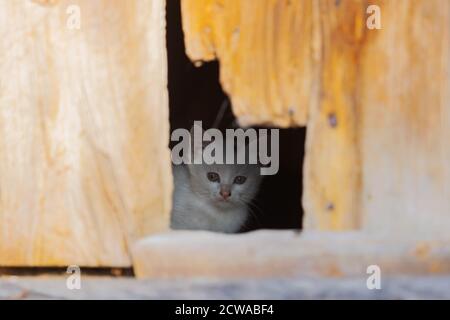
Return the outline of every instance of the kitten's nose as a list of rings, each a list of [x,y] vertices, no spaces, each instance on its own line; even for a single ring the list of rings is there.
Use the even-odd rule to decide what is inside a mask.
[[[231,192],[229,190],[221,189],[220,191],[220,195],[226,200],[231,196]]]

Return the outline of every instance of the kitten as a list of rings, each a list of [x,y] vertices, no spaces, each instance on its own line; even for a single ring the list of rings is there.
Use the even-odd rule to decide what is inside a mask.
[[[173,205],[171,217],[171,225],[172,229],[204,230],[227,233],[235,233],[241,229],[249,217],[249,210],[248,206],[258,191],[261,179],[258,165],[238,164],[214,164],[210,165],[204,164],[191,164],[173,165],[174,184]]]

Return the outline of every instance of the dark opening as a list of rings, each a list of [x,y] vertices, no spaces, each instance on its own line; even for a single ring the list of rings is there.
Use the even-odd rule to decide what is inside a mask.
[[[212,127],[220,112],[224,112],[217,129],[235,128],[236,122],[231,110],[229,99],[223,91],[219,81],[219,65],[217,61],[205,63],[198,67],[193,64],[186,55],[182,28],[180,4],[179,0],[167,1],[167,32],[169,101],[171,130],[179,128],[191,129],[194,120],[202,120],[204,129]],[[258,217],[252,219],[245,231],[260,229],[301,229],[302,225],[303,210],[301,205],[302,185],[302,173],[306,128],[295,128],[291,129],[280,129],[280,167],[277,175],[265,177],[255,202],[259,208],[253,208],[253,212]]]

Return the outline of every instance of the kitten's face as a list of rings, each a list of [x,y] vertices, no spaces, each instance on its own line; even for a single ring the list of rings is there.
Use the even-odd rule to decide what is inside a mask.
[[[220,208],[227,208],[245,206],[252,201],[258,191],[261,180],[259,165],[241,164],[213,164],[209,165],[204,163],[202,164],[188,164],[192,189],[192,191],[207,199]],[[202,158],[203,149],[207,143],[192,149],[192,155]],[[246,145],[236,149],[236,153],[243,152],[248,153],[248,147]],[[225,163],[227,153],[223,152],[223,160]]]
[[[244,205],[250,202],[255,196],[258,190],[261,178],[259,172],[259,167],[255,165],[235,165],[225,164],[221,165],[191,164],[189,168],[190,175],[193,191],[208,199],[216,205],[223,208]]]

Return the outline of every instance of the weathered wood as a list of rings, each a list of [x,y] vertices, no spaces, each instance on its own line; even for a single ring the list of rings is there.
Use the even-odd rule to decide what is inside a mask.
[[[440,233],[447,233],[450,227],[450,144],[448,138],[450,134],[449,74],[450,3],[437,0],[431,1],[416,0],[412,1],[375,1],[380,7],[382,15],[382,30],[369,30],[365,28],[364,19],[365,6],[353,1],[343,1],[337,6],[321,1],[321,21],[323,74],[321,83],[323,92],[318,109],[312,109],[308,127],[307,155],[305,162],[305,187],[304,204],[307,212],[305,226],[340,230],[359,226],[369,231],[401,233],[405,236]]]
[[[182,10],[183,26],[187,53],[192,60],[211,60],[217,58],[221,61],[221,81],[225,90],[231,95],[233,110],[242,125],[259,124],[272,124],[281,126],[302,125],[306,123],[307,112],[310,100],[315,98],[316,70],[316,63],[311,55],[310,44],[314,43],[312,20],[307,18],[312,14],[312,1],[295,1],[263,0],[251,1],[229,0],[225,1],[213,0],[182,0]]]
[[[137,238],[150,233],[167,229],[171,187],[170,160],[167,146],[169,126],[168,115],[164,8],[165,0],[124,1],[120,0],[33,1],[22,0],[18,1],[1,1],[0,7],[0,144],[0,265],[28,265],[53,266],[73,264],[89,266],[130,266],[128,246]],[[66,11],[69,5],[78,5],[81,11],[81,29],[69,29],[66,24],[69,16]]]
[[[359,226],[360,174],[360,163],[357,140],[356,94],[357,86],[358,67],[355,63],[365,31],[365,3],[360,1],[289,1],[279,0],[247,1],[214,1],[182,0],[183,18],[187,52],[193,60],[207,60],[218,58],[221,64],[221,80],[225,90],[231,95],[234,113],[242,124],[266,124],[282,126],[305,125],[308,117],[308,135],[306,153],[304,191],[305,227],[337,230],[352,229]]]
[[[365,285],[367,276],[348,278],[334,278],[322,279],[303,277],[294,278],[248,279],[182,279],[160,280],[149,279],[143,280],[131,278],[117,278],[82,276],[81,290],[68,290],[66,285],[67,275],[31,278],[4,277],[0,278],[0,299],[94,299],[98,300],[108,299],[112,300],[123,299],[142,299],[217,300],[231,300],[304,299],[450,299],[450,276],[441,275],[437,276],[414,276],[382,277],[381,290],[368,290]],[[208,316],[212,313],[210,309]]]
[[[450,2],[437,0],[383,1],[336,0],[301,1],[267,0],[257,1],[182,0],[183,20],[188,55],[194,60],[219,58],[221,65],[221,82],[232,98],[234,112],[243,124],[272,124],[280,126],[308,125],[304,175],[304,190],[305,228],[328,230],[364,229],[412,234],[418,231],[425,233],[446,233],[450,228],[450,148],[449,59]],[[377,4],[381,10],[381,29],[369,30],[366,26],[368,4]],[[284,90],[292,93],[291,100],[286,100]]]
[[[359,145],[363,167],[362,175],[363,187],[361,192],[363,228],[372,232],[392,232],[404,237],[416,237],[425,234],[448,234],[450,230],[450,26],[450,1],[433,0],[383,1],[381,8],[383,16],[383,30],[369,33],[360,62],[359,102],[362,110],[359,116]]]
[[[139,277],[148,278],[210,277],[215,278],[254,278],[310,276],[330,277],[367,276],[367,268],[372,265],[379,266],[383,276],[391,275],[446,274],[450,273],[450,237],[411,239],[406,240],[398,237],[368,236],[361,232],[333,233],[319,232],[271,231],[260,231],[237,235],[228,235],[203,232],[178,232],[151,236],[136,243],[133,250],[135,274]]]
[[[365,14],[366,3],[362,1],[339,1],[324,0],[315,2],[315,26],[321,36],[318,53],[321,63],[318,81],[319,91],[318,104],[310,104],[310,115],[308,123],[304,170],[304,188],[303,203],[305,211],[304,228],[316,228],[328,230],[340,230],[355,229],[360,226],[360,200],[362,191],[360,177],[361,163],[359,150],[360,146],[358,127],[360,120],[359,111],[362,107],[357,99],[358,95],[360,76],[359,58],[366,37]]]
[[[449,74],[450,2],[417,0],[413,1],[375,1],[382,10],[382,30],[369,30],[362,24],[364,7],[357,8],[352,19],[343,17],[354,9],[355,3],[342,1],[338,8],[327,7],[321,15],[322,19],[324,77],[322,83],[324,93],[319,110],[310,112],[306,166],[306,188],[304,202],[307,211],[314,214],[306,215],[306,226],[330,229],[340,229],[360,226],[369,231],[401,233],[405,236],[440,233],[447,233],[450,228],[450,144],[448,138],[450,134]],[[338,21],[340,26],[336,28],[329,27],[328,21]],[[335,127],[331,126],[330,115],[335,115]],[[328,16],[326,12],[334,12],[338,16]]]

